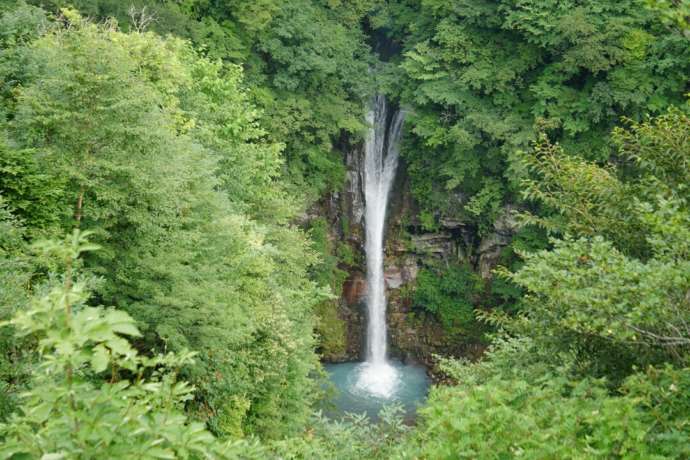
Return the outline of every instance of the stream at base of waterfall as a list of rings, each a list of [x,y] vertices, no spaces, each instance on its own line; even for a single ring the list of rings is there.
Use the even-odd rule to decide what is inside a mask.
[[[374,99],[366,118],[370,127],[365,143],[365,156],[361,173],[364,186],[365,210],[365,247],[367,278],[367,316],[366,361],[362,363],[347,363],[327,366],[331,379],[341,394],[334,403],[343,411],[356,412],[364,411],[374,417],[380,408],[387,403],[400,403],[409,411],[414,409],[414,404],[424,398],[429,384],[424,368],[416,366],[407,366],[389,360],[387,354],[386,297],[384,275],[384,240],[387,205],[398,164],[400,141],[405,112],[398,110],[391,114],[385,96],[378,95]]]

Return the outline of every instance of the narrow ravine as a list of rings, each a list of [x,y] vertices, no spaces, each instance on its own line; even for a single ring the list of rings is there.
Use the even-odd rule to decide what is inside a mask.
[[[398,165],[405,112],[392,106],[383,95],[377,95],[372,100],[366,119],[370,128],[364,143],[364,156],[359,173],[363,187],[365,206],[364,210],[367,293],[365,301],[367,314],[365,362],[337,364],[327,366],[333,382],[340,392],[334,404],[342,411],[355,412],[366,412],[374,418],[384,405],[398,403],[404,406],[408,415],[414,412],[415,405],[425,397],[429,382],[423,367],[405,365],[388,357],[388,335],[386,317],[387,300],[384,273],[386,216],[390,196]]]

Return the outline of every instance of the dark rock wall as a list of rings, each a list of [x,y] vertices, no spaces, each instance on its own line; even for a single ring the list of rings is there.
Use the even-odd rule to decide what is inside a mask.
[[[449,340],[440,324],[430,315],[413,309],[412,295],[419,270],[432,259],[469,263],[484,279],[491,278],[491,271],[499,260],[501,250],[509,244],[516,229],[511,207],[506,207],[494,224],[493,232],[480,239],[475,229],[459,220],[441,219],[438,229],[432,232],[423,231],[418,219],[418,208],[411,195],[405,164],[401,162],[389,205],[386,236],[385,277],[387,288],[388,304],[389,347],[391,355],[404,360],[432,364],[432,354],[441,353],[473,357],[481,353],[481,347],[465,343],[459,345]],[[364,196],[362,187],[361,166],[363,159],[363,147],[350,148],[345,157],[348,172],[344,189],[327,200],[327,213],[331,227],[332,236],[349,245],[358,256],[360,263],[353,267],[341,267],[349,272],[338,303],[338,316],[345,324],[346,347],[338,353],[324,356],[327,361],[350,361],[362,359],[366,330],[366,281],[363,248],[364,244]]]

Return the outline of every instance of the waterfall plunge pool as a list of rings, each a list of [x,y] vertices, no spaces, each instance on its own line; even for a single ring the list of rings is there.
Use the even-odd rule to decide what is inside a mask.
[[[405,412],[404,416],[407,423],[414,420],[417,407],[425,400],[430,384],[430,380],[423,366],[413,365],[406,365],[398,361],[389,361],[384,364],[376,365],[365,362],[355,362],[324,365],[336,390],[336,394],[331,400],[334,408],[326,413],[332,418],[338,418],[347,412],[359,414],[366,413],[372,421],[378,420],[378,414],[385,406],[393,404],[400,404]]]

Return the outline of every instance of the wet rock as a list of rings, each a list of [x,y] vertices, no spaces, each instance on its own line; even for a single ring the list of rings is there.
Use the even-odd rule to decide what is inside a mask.
[[[412,244],[415,251],[420,254],[449,255],[453,253],[454,245],[451,233],[428,233],[412,236]]]
[[[346,205],[351,225],[359,225],[363,224],[364,208],[364,199],[363,186],[361,174],[363,157],[363,153],[361,148],[352,149],[347,152],[346,157],[347,172],[346,181]]]
[[[415,281],[418,275],[419,271],[419,267],[416,258],[412,257],[407,257],[409,258],[405,258],[401,268],[402,278],[404,284],[410,283]]]
[[[415,281],[419,272],[419,268],[416,256],[407,256],[396,259],[394,263],[385,267],[384,272],[384,277],[387,289],[399,289],[404,285]]]
[[[439,223],[444,229],[453,230],[459,229],[465,226],[466,224],[462,221],[458,219],[446,218],[441,218]]]
[[[387,241],[388,247],[388,251],[396,255],[402,255],[406,254],[410,252],[410,248],[406,241],[399,239],[395,239]]]
[[[343,298],[341,299],[337,313],[344,327],[344,342],[342,348],[332,349],[327,350],[321,349],[317,350],[321,353],[321,358],[323,362],[332,363],[351,362],[361,360],[365,339],[366,321],[364,311],[364,304],[360,303],[355,305],[346,305]]]
[[[388,299],[387,317],[390,355],[408,362],[418,362],[432,367],[434,354],[454,355],[470,357],[481,355],[481,349],[474,350],[468,340],[453,339],[436,317],[421,310],[414,305],[412,290],[404,289],[408,286],[413,289],[421,267],[434,263],[434,259],[444,259],[450,263],[467,263],[487,278],[498,261],[502,249],[509,244],[517,226],[509,208],[497,218],[491,232],[481,241],[474,226],[468,225],[460,219],[437,216],[439,227],[438,231],[426,233],[419,217],[420,210],[410,191],[409,178],[406,173],[404,159],[402,159],[391,191],[386,228],[386,255],[384,275]],[[365,236],[364,220],[365,208],[362,176],[363,146],[344,143],[342,147],[347,173],[345,186],[339,193],[335,193],[317,209],[311,209],[302,219],[306,221],[318,217],[327,217],[333,235],[340,239],[340,243],[348,244],[355,254],[362,255]],[[359,256],[353,265],[347,268],[351,275],[344,283],[337,316],[344,322],[345,348],[336,355],[324,357],[330,361],[351,361],[361,358],[366,335],[366,302],[367,288],[364,258]],[[450,209],[461,209],[469,199],[463,192],[448,194]]]
[[[365,305],[360,302],[358,305],[342,308],[342,316],[345,321],[346,327],[346,350],[344,355],[342,361],[356,361],[361,360],[365,344],[366,326],[366,320],[364,312]]]
[[[414,318],[410,316],[411,303],[393,292],[389,300],[387,316],[390,338],[390,355],[402,360],[407,363],[420,363],[430,368],[434,367],[433,355],[439,353],[454,355],[456,349],[454,345],[446,340],[446,335],[442,325],[431,316],[423,314],[416,314]]]
[[[367,282],[364,274],[360,272],[353,272],[343,285],[343,290],[342,297],[348,306],[353,306],[358,304],[365,298],[367,291]]]
[[[511,243],[513,236],[519,227],[515,212],[515,208],[511,206],[506,206],[494,223],[494,231],[481,240],[478,251],[479,255],[478,270],[481,276],[485,279],[489,279],[492,275],[492,271],[497,265],[501,255],[502,250]]]
[[[397,266],[393,266],[385,269],[384,273],[384,277],[385,283],[387,289],[399,289],[404,283],[402,270]]]

